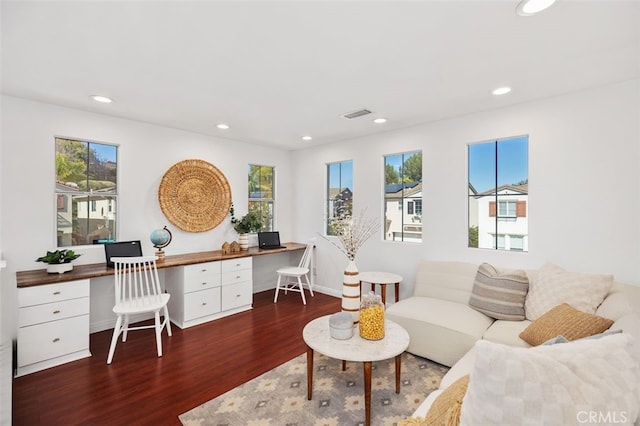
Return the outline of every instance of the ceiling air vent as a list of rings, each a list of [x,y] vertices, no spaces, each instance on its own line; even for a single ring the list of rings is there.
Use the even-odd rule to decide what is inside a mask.
[[[373,112],[367,109],[362,109],[360,110],[359,110],[343,114],[342,117],[346,118],[347,119],[352,119],[357,118],[371,113]]]

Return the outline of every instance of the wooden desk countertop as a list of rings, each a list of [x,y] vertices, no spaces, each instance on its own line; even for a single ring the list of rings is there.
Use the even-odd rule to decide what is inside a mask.
[[[256,247],[251,247],[247,250],[228,254],[223,254],[221,250],[173,255],[166,256],[163,260],[157,260],[157,267],[159,269],[196,264],[214,261],[257,256],[303,250],[307,245],[293,242],[288,242],[282,244],[286,248],[263,250]],[[113,275],[116,271],[112,268],[108,268],[105,263],[95,263],[97,264],[75,265],[72,271],[61,274],[49,274],[43,269],[16,272],[17,286],[19,288],[71,281]]]

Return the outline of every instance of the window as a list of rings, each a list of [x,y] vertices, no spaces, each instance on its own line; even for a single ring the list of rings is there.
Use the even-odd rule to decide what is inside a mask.
[[[469,247],[519,251],[527,251],[528,237],[528,136],[510,138],[468,145],[468,172],[469,178],[468,187]]]
[[[326,235],[336,235],[334,227],[334,220],[353,215],[353,166],[352,161],[331,163],[327,164],[327,224]]]
[[[55,138],[55,166],[56,170],[55,199],[57,218],[56,234],[58,247],[62,247],[115,241],[117,237],[116,233],[117,207],[117,146],[107,144],[61,138]]]
[[[248,191],[249,195],[248,202],[250,212],[255,212],[262,218],[263,226],[262,230],[267,231],[274,231],[274,167],[258,165],[249,165],[248,178]]]
[[[385,190],[385,240],[422,242],[422,151],[404,153],[384,156]]]

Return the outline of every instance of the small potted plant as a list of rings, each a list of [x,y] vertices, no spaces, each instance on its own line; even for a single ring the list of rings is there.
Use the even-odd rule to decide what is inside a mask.
[[[72,261],[81,256],[81,254],[77,254],[72,250],[62,249],[64,250],[47,251],[46,255],[35,260],[38,262],[42,262],[47,264],[47,273],[56,273],[61,274],[68,271],[72,271],[73,267]]]
[[[234,214],[234,208],[232,203],[230,210],[231,222],[235,231],[239,234],[239,241],[241,250],[248,250],[248,233],[253,233],[262,229],[263,225],[261,217],[256,212],[249,212],[241,218],[237,219]]]

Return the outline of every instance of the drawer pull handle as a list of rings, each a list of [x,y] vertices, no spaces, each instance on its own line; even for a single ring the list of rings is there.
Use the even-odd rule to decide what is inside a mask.
[[[208,284],[206,282],[202,282],[201,286],[202,285],[204,286]]]
[[[241,276],[236,276],[237,279],[241,278],[239,277]]]
[[[206,306],[208,304],[206,302],[202,302],[202,306]]]
[[[241,266],[241,264],[240,263],[236,263],[236,266]]]
[[[241,297],[241,295],[240,294],[236,294],[236,298]]]
[[[54,338],[52,342],[55,343],[60,341],[60,338],[56,338],[58,337]]]
[[[59,295],[62,293],[60,291],[56,291],[52,294],[55,295]]]
[[[53,311],[53,314],[59,314],[60,312],[60,310],[57,310]]]
[[[201,272],[205,272],[208,270],[206,269],[202,269]]]

